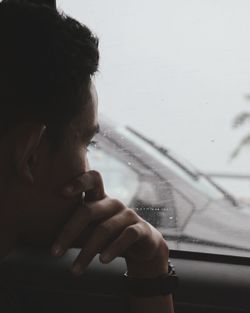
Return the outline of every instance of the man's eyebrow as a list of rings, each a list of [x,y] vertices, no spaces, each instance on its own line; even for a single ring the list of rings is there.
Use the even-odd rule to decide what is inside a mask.
[[[98,124],[94,126],[95,127],[90,128],[84,132],[84,137],[90,138],[95,137],[93,136],[100,132],[100,125]]]

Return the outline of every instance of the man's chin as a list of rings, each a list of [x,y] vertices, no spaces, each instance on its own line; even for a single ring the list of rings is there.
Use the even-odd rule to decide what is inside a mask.
[[[50,204],[49,208],[46,209],[45,212],[52,212],[53,214],[49,213],[38,216],[33,216],[29,218],[29,222],[26,222],[23,230],[19,234],[18,242],[18,246],[28,247],[43,248],[50,248],[57,238],[62,231],[64,226],[69,220],[74,213],[80,200],[76,199],[73,199],[73,203],[61,203],[59,204],[55,202],[54,205]],[[42,211],[40,210],[34,210],[37,211]]]

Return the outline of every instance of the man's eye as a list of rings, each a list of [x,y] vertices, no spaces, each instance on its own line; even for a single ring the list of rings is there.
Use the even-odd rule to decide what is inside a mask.
[[[92,142],[91,140],[87,146],[88,148],[91,147],[96,148],[97,144],[97,141],[92,140]],[[90,150],[91,149],[87,149],[88,153]]]

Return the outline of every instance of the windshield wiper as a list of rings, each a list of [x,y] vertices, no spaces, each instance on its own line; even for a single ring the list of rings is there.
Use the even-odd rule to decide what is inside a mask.
[[[127,129],[132,133],[142,140],[147,143],[154,148],[164,156],[168,158],[178,166],[195,180],[198,180],[200,176],[190,170],[175,158],[171,155],[168,149],[159,145],[152,140],[148,138],[134,129],[128,126],[126,126],[126,130]]]
[[[239,207],[240,206],[238,201],[233,197],[235,196],[233,196],[224,189],[221,187],[215,182],[207,175],[203,173],[199,173],[199,175],[204,177],[207,181],[220,191],[224,196],[226,198],[236,207]]]
[[[198,181],[200,177],[203,177],[212,185],[219,191],[223,194],[225,198],[229,200],[233,206],[238,207],[239,207],[239,203],[238,202],[233,196],[218,185],[208,176],[200,172],[194,173],[194,172],[190,170],[178,160],[172,156],[169,150],[159,145],[139,132],[132,128],[128,126],[125,128],[127,129],[132,133],[154,148],[164,156],[171,160],[173,162],[195,180]]]

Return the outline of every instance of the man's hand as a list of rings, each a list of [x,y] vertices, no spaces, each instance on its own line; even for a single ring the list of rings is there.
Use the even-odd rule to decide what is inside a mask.
[[[165,241],[160,232],[136,214],[134,210],[130,209],[125,206],[118,200],[109,198],[105,193],[101,176],[97,171],[89,171],[81,177],[74,183],[77,188],[67,185],[63,191],[63,195],[69,197],[81,193],[86,193],[82,205],[78,207],[71,218],[65,226],[54,244],[52,248],[52,253],[57,256],[62,256],[70,247],[77,246],[83,249],[73,264],[73,271],[76,275],[80,275],[86,268],[97,254],[100,254],[99,258],[102,263],[108,263],[117,257],[121,256],[125,258],[128,270],[128,275],[139,277],[152,277],[157,276],[168,271],[168,248]]]

